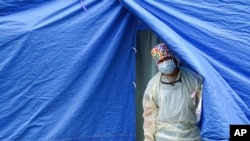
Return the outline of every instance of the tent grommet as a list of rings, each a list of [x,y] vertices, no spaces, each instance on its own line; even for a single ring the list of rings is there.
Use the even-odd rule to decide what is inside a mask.
[[[133,87],[136,88],[136,83],[134,82],[131,83],[135,86]]]
[[[131,48],[136,52],[134,53],[137,53],[137,49],[134,47]]]

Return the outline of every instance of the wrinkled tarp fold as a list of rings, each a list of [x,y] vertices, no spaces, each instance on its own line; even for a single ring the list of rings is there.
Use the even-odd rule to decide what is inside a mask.
[[[0,140],[32,140],[37,141],[80,140],[97,141],[95,140],[108,141],[113,140],[118,141],[131,140],[135,140],[135,133],[134,80],[134,72],[135,54],[132,48],[135,31],[134,24],[135,18],[117,1],[84,1],[81,5],[81,1],[42,1],[32,2],[28,1],[10,2],[2,2],[0,8],[0,84]],[[87,10],[82,9],[83,3]]]

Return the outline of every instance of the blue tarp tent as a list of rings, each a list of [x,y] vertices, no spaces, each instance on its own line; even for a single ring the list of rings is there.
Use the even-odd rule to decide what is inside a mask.
[[[250,1],[221,1],[217,0],[209,2],[200,0],[186,1],[167,1],[111,0],[94,1],[90,0],[69,0],[65,1],[55,0],[46,1],[42,0],[18,0],[0,1],[0,126],[0,140],[7,141],[109,141],[134,141],[136,136],[135,125],[135,74],[135,38],[138,27],[141,23],[156,34],[160,38],[167,43],[185,64],[205,77],[203,93],[203,109],[201,123],[201,133],[204,140],[229,140],[229,124],[250,124],[250,115],[249,79],[250,65],[250,50],[249,46],[250,40],[250,12]]]

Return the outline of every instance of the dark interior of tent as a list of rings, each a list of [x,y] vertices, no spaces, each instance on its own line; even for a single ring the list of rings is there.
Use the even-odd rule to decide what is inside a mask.
[[[136,39],[136,45],[137,49],[136,58],[136,104],[136,140],[141,141],[139,140],[143,140],[144,136],[143,135],[143,119],[142,115],[143,111],[142,104],[142,99],[144,91],[149,80],[157,71],[157,69],[153,61],[151,56],[150,51],[152,47],[160,42],[160,39],[150,30],[145,27],[144,29],[140,27],[140,29],[138,26],[138,29]]]

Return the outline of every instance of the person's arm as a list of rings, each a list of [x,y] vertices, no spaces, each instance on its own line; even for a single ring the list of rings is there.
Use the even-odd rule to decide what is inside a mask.
[[[155,125],[155,119],[156,109],[152,99],[146,94],[144,94],[143,101],[143,108],[144,110],[143,115],[144,121],[143,125],[144,135],[144,141],[154,141]]]
[[[198,88],[196,91],[196,98],[197,102],[196,100],[197,105],[196,112],[197,122],[199,122],[201,117],[202,107],[202,95],[203,83],[202,85],[203,81],[203,78],[201,78],[199,87]]]
[[[143,99],[142,102],[144,113],[143,111],[144,124],[143,122],[144,137],[144,141],[154,141],[155,131],[155,123],[158,110],[157,111],[157,106],[156,106],[154,98],[156,97],[157,93],[157,86],[159,85],[161,76],[161,73],[159,72],[150,80],[144,93]]]

